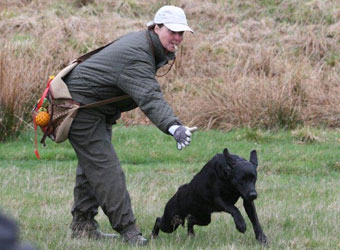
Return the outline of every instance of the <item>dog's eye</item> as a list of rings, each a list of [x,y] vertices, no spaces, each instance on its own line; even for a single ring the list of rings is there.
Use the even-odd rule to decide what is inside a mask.
[[[246,176],[241,180],[247,182],[252,182],[256,181],[256,177],[252,175],[248,176]]]

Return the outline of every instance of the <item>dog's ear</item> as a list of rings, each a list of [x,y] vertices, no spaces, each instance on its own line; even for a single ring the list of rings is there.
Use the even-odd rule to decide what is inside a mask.
[[[254,164],[256,168],[258,165],[258,161],[257,154],[256,150],[252,150],[250,154],[250,162]]]
[[[224,155],[228,166],[231,167],[233,166],[234,160],[230,154],[227,148],[225,148],[223,152],[223,156]]]
[[[223,167],[223,171],[226,178],[229,178],[231,174],[232,168],[232,160],[227,148],[225,148],[223,152],[223,155],[225,159],[226,163],[227,164]]]
[[[227,148],[225,148],[223,152],[223,154],[227,157],[228,154],[229,156],[229,152]]]

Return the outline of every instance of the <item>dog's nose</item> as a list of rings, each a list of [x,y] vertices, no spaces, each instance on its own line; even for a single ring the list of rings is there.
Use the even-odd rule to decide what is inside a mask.
[[[255,200],[257,197],[257,192],[255,191],[251,191],[249,194],[249,199],[251,200]]]

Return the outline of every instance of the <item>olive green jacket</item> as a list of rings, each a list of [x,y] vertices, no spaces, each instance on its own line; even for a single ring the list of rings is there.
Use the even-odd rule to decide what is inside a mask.
[[[152,31],[144,31],[146,30],[127,34],[77,66],[67,75],[64,79],[74,100],[84,104],[86,104],[126,94],[132,98],[119,102],[105,105],[96,109],[100,112],[104,113],[108,118],[116,120],[120,117],[120,113],[139,107],[144,113],[159,129],[168,134],[168,128],[174,124],[181,124],[180,120],[174,115],[173,111],[169,105],[164,99],[161,91],[160,86],[155,77],[156,71],[170,60],[174,60],[174,54],[170,53],[166,54],[157,35]]]

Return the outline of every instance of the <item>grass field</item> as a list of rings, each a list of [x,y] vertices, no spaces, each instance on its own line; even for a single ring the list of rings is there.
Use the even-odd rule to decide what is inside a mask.
[[[137,222],[144,235],[149,238],[156,216],[161,216],[165,204],[181,184],[189,181],[215,153],[220,153],[226,147],[232,152],[248,159],[250,150],[254,149],[258,150],[259,163],[257,189],[259,196],[256,202],[259,218],[263,228],[270,241],[270,249],[340,249],[340,185],[339,130],[320,130],[304,128],[299,130],[270,132],[250,129],[233,130],[227,133],[216,131],[199,131],[194,134],[192,146],[177,152],[173,138],[163,134],[153,127],[126,127],[119,125],[113,128],[113,142],[126,174],[128,189],[130,193]],[[48,140],[47,148],[40,148],[41,160],[36,160],[33,151],[33,134],[27,131],[17,140],[0,144],[0,208],[7,214],[11,215],[19,222],[22,240],[31,242],[41,249],[130,249],[120,240],[109,242],[100,242],[88,240],[71,240],[68,227],[71,217],[72,196],[75,174],[76,158],[68,142],[58,145]],[[185,229],[180,228],[174,233],[169,235],[162,233],[156,241],[151,241],[145,249],[262,249],[255,239],[250,222],[246,216],[240,200],[237,205],[247,221],[247,232],[243,235],[236,230],[232,218],[229,214],[217,213],[213,215],[211,224],[205,227],[196,227],[196,238],[188,238]],[[113,232],[106,217],[101,210],[97,218],[104,232]]]

